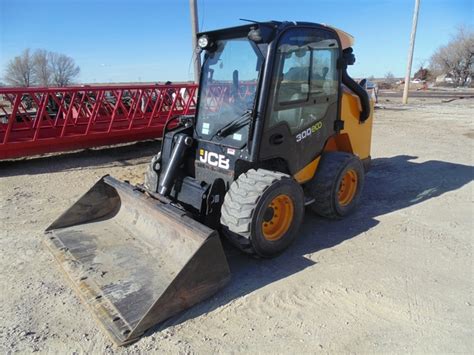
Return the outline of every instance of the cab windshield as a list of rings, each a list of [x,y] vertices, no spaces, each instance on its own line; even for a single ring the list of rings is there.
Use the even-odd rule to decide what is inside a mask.
[[[256,45],[244,37],[217,41],[215,52],[206,52],[204,64],[202,68],[202,75],[196,127],[196,132],[201,139],[212,141],[218,141],[225,145],[239,148],[247,143],[249,124],[238,124],[234,129],[227,130],[228,134],[223,135],[219,134],[225,126],[232,125],[234,121],[242,122],[254,108],[256,90],[258,78],[263,60],[263,56]]]

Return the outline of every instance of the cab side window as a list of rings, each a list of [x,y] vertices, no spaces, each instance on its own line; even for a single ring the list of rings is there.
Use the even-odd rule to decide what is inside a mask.
[[[337,52],[337,48],[327,48],[325,49],[314,49],[312,57],[311,87],[311,93],[316,94],[324,93],[329,95],[332,94],[337,94],[338,88],[338,74],[336,68]]]
[[[285,122],[293,134],[302,129],[322,119],[325,115],[330,104],[337,100],[338,90],[338,72],[336,63],[339,53],[338,44],[332,33],[320,30],[304,29],[294,29],[287,32],[283,35],[278,46],[272,90],[273,92],[269,127]]]
[[[278,105],[287,105],[301,100],[306,101],[308,98],[308,92],[307,88],[309,83],[310,61],[311,58],[310,51],[303,48],[302,50],[287,53],[283,62],[283,68],[278,93]]]

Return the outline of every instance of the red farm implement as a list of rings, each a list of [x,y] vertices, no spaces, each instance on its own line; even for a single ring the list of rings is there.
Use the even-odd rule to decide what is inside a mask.
[[[197,86],[193,84],[172,85],[91,86],[59,88],[0,88],[0,160],[40,154],[50,152],[64,151],[136,141],[160,137],[166,121],[175,115],[193,114],[196,107]]]

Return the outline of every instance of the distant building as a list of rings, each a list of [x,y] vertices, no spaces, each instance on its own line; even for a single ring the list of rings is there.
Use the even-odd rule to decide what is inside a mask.
[[[454,79],[453,79],[451,74],[447,73],[449,74],[442,74],[436,77],[435,82],[438,83],[445,83],[452,84],[454,83]]]

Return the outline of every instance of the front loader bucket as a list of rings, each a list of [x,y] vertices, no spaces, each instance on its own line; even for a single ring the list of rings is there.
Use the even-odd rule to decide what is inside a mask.
[[[121,345],[135,341],[150,327],[210,296],[224,286],[230,277],[229,268],[217,232],[194,220],[172,205],[162,203],[138,191],[128,184],[106,175],[46,230],[45,241],[51,252],[62,267],[84,302],[92,311],[99,322],[117,344]]]

